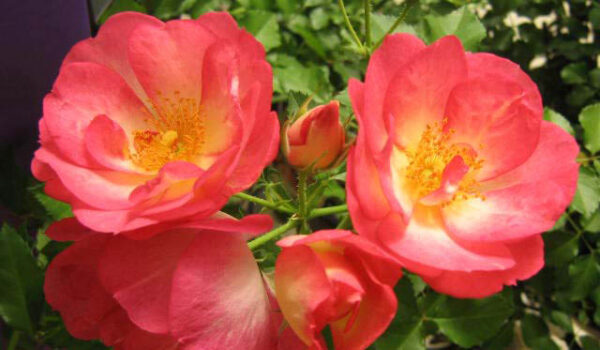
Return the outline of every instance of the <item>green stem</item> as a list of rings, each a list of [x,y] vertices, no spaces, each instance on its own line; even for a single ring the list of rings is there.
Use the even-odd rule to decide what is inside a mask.
[[[300,233],[306,234],[310,232],[310,228],[308,225],[308,210],[307,189],[307,185],[308,171],[304,171],[300,170],[298,174],[298,214],[301,220]]]
[[[381,44],[387,35],[393,33],[396,28],[403,22],[407,15],[410,9],[414,3],[413,1],[408,1],[405,5],[401,13],[396,20],[384,35],[378,40],[373,48],[374,49],[378,48]]]
[[[348,208],[346,204],[342,204],[342,205],[320,208],[312,210],[309,216],[309,220],[317,217],[335,214],[344,213],[348,211]]]
[[[351,223],[350,216],[347,214],[343,216],[336,227],[336,229],[346,229],[348,228],[348,224]]]
[[[273,239],[277,238],[284,233],[298,225],[299,221],[294,215],[285,224],[278,227],[256,238],[248,243],[248,247],[252,250],[254,250],[259,247]]]
[[[371,46],[371,7],[370,0],[364,0],[365,22],[365,26],[366,46],[368,50]]]
[[[283,207],[279,204],[274,203],[270,201],[257,197],[241,192],[234,195],[234,197],[251,202],[258,204],[264,207],[272,209],[278,211],[290,214],[295,214],[294,210]]]
[[[358,36],[351,23],[345,8],[343,0],[338,0],[338,4],[343,15],[346,26],[350,32],[354,40],[359,48],[361,52],[365,53],[365,50]]]
[[[7,349],[8,350],[16,350],[17,345],[18,345],[21,333],[20,331],[16,330],[14,330],[9,341],[9,343]]]

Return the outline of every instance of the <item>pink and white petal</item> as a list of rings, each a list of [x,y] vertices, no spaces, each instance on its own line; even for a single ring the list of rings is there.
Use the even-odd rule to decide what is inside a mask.
[[[344,318],[336,321],[331,324],[331,329],[334,342],[336,349],[358,350],[365,349],[377,339],[386,329],[394,317],[397,307],[397,302],[395,294],[391,286],[377,283],[367,283],[365,293],[361,299],[355,320],[349,323],[351,314]]]
[[[451,142],[469,144],[476,151],[479,159],[483,160],[483,167],[477,174],[477,178],[481,181],[492,178],[508,171],[523,163],[534,151],[538,142],[540,125],[542,118],[542,109],[533,110],[529,107],[530,103],[524,99],[528,97],[524,88],[513,81],[495,77],[480,77],[457,85],[450,95],[446,109],[446,116],[449,122],[445,126],[446,130],[451,129],[455,131],[451,138]]]
[[[198,349],[215,350],[224,348],[258,350],[270,350],[276,347],[277,333],[268,296],[260,273],[252,254],[241,234],[224,234],[220,232],[204,232],[198,235],[180,259],[173,278],[170,303],[170,320],[171,332],[182,345],[181,349]]]
[[[168,105],[168,99],[175,102],[179,97],[198,101],[202,93],[202,71],[204,56],[207,47],[215,41],[215,36],[193,21],[171,21],[161,26],[139,25],[131,34],[128,49],[129,61],[138,80],[154,106],[161,107]]]
[[[166,230],[171,229],[188,228],[215,231],[241,233],[247,239],[257,236],[271,229],[273,225],[273,221],[270,216],[261,214],[248,215],[238,220],[222,212],[218,212],[207,219],[207,216],[201,215],[183,218],[177,221],[160,222],[157,224],[131,231],[124,232],[123,235],[131,239],[146,239]]]
[[[176,267],[180,258],[196,236],[192,230],[176,230],[164,233],[145,240],[131,240],[118,235],[110,241],[106,247],[99,264],[99,275],[104,287],[126,311],[131,321],[144,330],[154,333],[167,333],[169,329],[169,307],[172,278]]]
[[[61,220],[54,222],[46,229],[45,234],[53,240],[62,242],[69,241],[78,241],[85,238],[97,233],[92,230],[84,226],[75,218],[66,218]]]
[[[388,200],[383,190],[379,177],[378,170],[370,156],[367,154],[367,150],[364,143],[359,140],[356,146],[352,147],[348,155],[347,176],[347,192],[352,194],[352,197],[356,199],[356,203],[352,207],[359,209],[371,220],[378,220],[383,218],[390,212],[391,208]]]
[[[390,83],[385,96],[383,114],[384,120],[389,121],[387,125],[394,138],[396,146],[402,147],[415,147],[426,127],[426,126],[442,122],[448,97],[455,86],[467,78],[467,65],[464,50],[459,39],[453,36],[446,36],[426,48],[415,54],[409,62],[398,69]],[[366,103],[367,107],[371,103]]]
[[[477,80],[481,79],[486,80],[505,79],[517,83],[522,89],[523,93],[522,100],[525,105],[537,115],[543,113],[542,99],[536,84],[531,79],[520,67],[519,65],[507,59],[488,53],[467,53],[468,74],[469,78]]]
[[[473,271],[480,270],[484,271],[506,269],[514,266],[515,262],[506,246],[501,243],[482,244],[474,242],[459,241],[455,237],[451,237],[444,227],[441,217],[436,208],[419,207],[414,213],[409,223],[404,227],[401,219],[396,216],[389,216],[379,227],[379,238],[390,251],[408,268],[412,270],[412,263],[416,263],[430,268],[442,270],[463,271]]]
[[[140,100],[145,101],[147,97],[136,77],[129,63],[128,52],[129,39],[132,32],[140,25],[159,27],[164,26],[163,22],[154,17],[136,12],[123,12],[112,16],[101,26],[96,37],[85,40],[78,43],[72,48],[64,60],[63,65],[75,62],[91,62],[100,64],[114,71],[123,77],[127,83],[136,94]]]
[[[98,170],[79,167],[67,162],[42,147],[34,154],[38,161],[48,164],[55,172],[64,188],[80,200],[93,207],[114,210],[128,208],[133,204],[129,201],[129,195],[139,184],[144,182],[146,178],[138,175],[106,170]]]
[[[128,157],[129,151],[129,144],[128,139],[124,131],[119,124],[110,119],[105,115],[99,115],[92,120],[85,131],[85,143],[88,152],[94,160],[104,167],[117,171],[134,172],[133,165]]]
[[[82,166],[96,166],[89,159],[84,141],[84,133],[90,122],[98,115],[105,115],[118,123],[127,133],[144,127],[144,118],[147,112],[143,104],[123,79],[115,72],[103,66],[93,63],[73,63],[63,66],[50,94],[44,98],[44,119],[47,130],[47,135],[51,140],[53,145],[70,161]]]
[[[558,126],[544,121],[541,126],[540,142],[530,158],[517,168],[490,181],[482,183],[485,200],[473,199],[453,203],[443,209],[444,221],[452,235],[469,241],[505,241],[524,238],[550,229],[569,204],[575,192],[578,174],[578,165],[575,160],[580,148],[572,137]]]
[[[458,185],[463,178],[469,171],[469,166],[464,161],[462,157],[457,155],[448,163],[443,171],[442,175],[440,188],[420,199],[420,203],[429,206],[438,205],[451,200],[458,189]]]
[[[423,276],[424,281],[429,284],[432,288],[439,292],[460,298],[481,298],[486,297],[501,291],[505,285],[515,285],[518,280],[524,280],[529,278],[536,274],[543,267],[544,263],[543,241],[540,235],[536,235],[507,245],[515,259],[516,263],[514,267],[506,270],[492,271],[478,271],[468,272],[446,271],[435,277],[431,277]]]
[[[81,339],[94,339],[99,337],[99,325],[102,319],[113,311],[118,306],[114,300],[103,288],[97,276],[97,268],[98,260],[104,249],[110,237],[109,235],[94,235],[76,242],[54,258],[46,271],[44,287],[44,293],[47,301],[54,309],[59,311],[67,329],[74,336]]]
[[[265,51],[263,45],[259,42],[249,33],[243,29],[238,28],[238,26],[236,22],[230,14],[226,12],[210,12],[199,17],[196,22],[212,32],[220,41],[227,40],[235,42],[238,47],[240,58],[240,62],[245,62],[253,60],[262,60],[265,56]]]
[[[317,311],[326,307],[333,292],[331,283],[327,277],[324,267],[317,256],[311,248],[302,245],[285,247],[288,243],[280,241],[284,248],[278,257],[275,268],[275,293],[284,317],[296,334],[307,346],[320,348],[320,332],[329,320],[320,318]]]
[[[366,134],[369,146],[374,153],[381,150],[387,142],[387,137],[391,132],[387,128],[386,122],[387,117],[384,113],[384,105],[389,88],[397,73],[403,67],[410,64],[417,54],[426,48],[425,44],[417,37],[407,34],[394,34],[386,37],[383,43],[372,55],[367,68],[364,87],[368,93],[364,95],[364,111],[360,112],[359,124]],[[349,83],[349,91],[355,107],[353,88],[354,83],[352,79]]]
[[[197,178],[205,172],[194,164],[186,161],[172,161],[163,166],[155,177],[138,186],[130,195],[129,198],[133,203],[140,203],[149,199],[160,196],[163,201],[179,197],[190,192]]]
[[[118,344],[114,348],[114,350],[136,350],[140,349],[149,350],[174,350],[178,349],[178,343],[172,336],[165,334],[158,334],[145,331],[133,325],[125,338]]]
[[[228,181],[228,185],[233,193],[244,190],[252,185],[261,174],[263,169],[275,159],[278,151],[280,134],[279,121],[275,112],[268,113],[268,119],[262,122],[260,126],[256,125],[254,130],[251,135],[240,156],[237,166]]]

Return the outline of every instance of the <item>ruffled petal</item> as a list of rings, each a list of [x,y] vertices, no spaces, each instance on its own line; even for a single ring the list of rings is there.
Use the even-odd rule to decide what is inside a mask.
[[[157,235],[147,240],[132,240],[118,236],[111,240],[106,247],[99,264],[99,275],[104,287],[119,303],[126,310],[131,321],[144,330],[155,333],[167,333],[169,329],[169,306],[173,274],[180,258],[195,237],[195,233],[188,230],[177,230]]]
[[[504,285],[515,285],[518,280],[524,280],[529,278],[536,274],[543,267],[544,263],[543,241],[540,235],[536,235],[522,240],[510,243],[507,246],[516,262],[514,267],[506,270],[492,271],[479,271],[467,272],[445,271],[434,277],[422,276],[424,280],[434,289],[439,292],[460,298],[481,298],[486,297],[501,291]]]
[[[453,36],[446,36],[413,56],[411,60],[398,69],[390,83],[385,96],[383,113],[385,118],[390,118],[390,133],[399,147],[416,146],[426,126],[442,122],[448,97],[455,86],[467,77],[467,64],[464,50],[459,39]],[[366,102],[366,106],[372,105]]]
[[[182,349],[201,349],[214,350],[226,348],[230,349],[269,350],[276,348],[276,326],[273,322],[270,304],[262,278],[253,257],[242,236],[237,234],[225,234],[218,232],[203,232],[197,236],[188,249],[180,259],[173,278],[170,303],[170,322],[172,332],[182,344]]]
[[[578,165],[575,160],[580,148],[572,137],[558,126],[544,121],[541,126],[541,133],[538,146],[529,159],[519,167],[482,185],[487,191],[483,192],[486,200],[474,199],[456,202],[444,208],[443,213],[445,224],[453,235],[462,239],[474,241],[505,241],[519,239],[546,231],[552,227],[571,201],[577,185]]]

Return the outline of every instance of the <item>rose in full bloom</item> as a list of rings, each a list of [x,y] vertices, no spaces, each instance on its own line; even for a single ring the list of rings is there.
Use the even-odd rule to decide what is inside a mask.
[[[61,314],[67,329],[74,336],[81,339],[99,339],[118,350],[231,349],[270,350],[276,349],[280,316],[272,304],[266,286],[245,240],[249,233],[265,232],[272,223],[269,219],[258,224],[255,218],[247,217],[234,224],[230,222],[220,228],[213,224],[211,229],[190,228],[185,225],[161,232],[147,239],[134,240],[124,236],[92,232],[72,219],[50,227],[48,234],[52,239],[76,241],[52,261],[47,270],[44,289],[48,303]]]
[[[165,23],[153,17],[137,13],[121,13],[110,18],[100,29],[97,36],[76,44],[65,59],[52,90],[44,99],[43,116],[39,123],[41,148],[36,152],[32,165],[33,174],[46,184],[45,190],[49,195],[72,205],[74,214],[81,223],[99,232],[119,232],[133,230],[160,222],[196,215],[208,216],[218,211],[231,195],[250,186],[276,155],[279,142],[279,126],[276,114],[270,111],[272,91],[272,70],[266,61],[264,47],[248,33],[240,29],[228,13],[209,13],[196,20],[173,20]]]
[[[345,132],[339,117],[339,102],[334,100],[325,105],[318,106],[305,113],[290,125],[286,126],[283,131],[282,144],[283,151],[289,163],[298,168],[306,168],[312,165],[314,169],[321,169],[329,167],[338,157],[344,148],[345,138]]]
[[[447,36],[428,46],[412,35],[399,34],[388,37],[370,59],[364,84],[354,79],[349,82],[349,94],[360,125],[357,143],[349,155],[347,185],[349,210],[355,227],[360,234],[381,245],[438,291],[459,297],[483,297],[499,291],[505,286],[530,277],[543,267],[543,243],[540,233],[550,229],[570,202],[576,187],[578,166],[575,160],[578,150],[575,140],[558,126],[542,120],[542,101],[536,85],[516,64],[494,55],[485,53],[466,53],[457,37]]]
[[[397,301],[392,287],[401,276],[401,268],[393,259],[375,245],[363,238],[348,231],[340,230],[326,230],[316,232],[308,236],[295,235],[287,237],[278,242],[282,250],[276,261],[275,276],[275,294],[284,317],[301,341],[311,349],[327,349],[320,332],[329,324],[336,350],[366,349],[378,336],[383,333],[395,315]]]

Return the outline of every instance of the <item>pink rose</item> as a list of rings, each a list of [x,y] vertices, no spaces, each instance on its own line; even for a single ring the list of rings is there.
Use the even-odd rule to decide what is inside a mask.
[[[136,240],[120,235],[93,233],[73,220],[60,221],[47,232],[55,240],[76,240],[73,244],[54,259],[47,270],[44,290],[48,303],[61,314],[68,331],[79,339],[99,339],[118,350],[230,349],[271,350],[277,348],[280,317],[272,303],[262,277],[245,240],[249,236],[238,232],[254,233],[266,231],[273,223],[269,220],[258,223],[254,215],[237,221],[225,218],[221,229],[213,224],[211,229],[190,228],[185,225],[161,232],[148,239]],[[203,225],[198,221],[187,226]]]
[[[517,65],[505,59],[486,53],[466,53],[457,37],[447,36],[428,46],[412,35],[399,34],[388,37],[370,59],[364,84],[354,79],[349,82],[349,92],[360,126],[357,143],[348,159],[348,203],[353,223],[359,233],[384,247],[410,270],[419,274],[437,291],[460,297],[484,297],[535,274],[544,264],[543,243],[540,233],[550,229],[570,202],[576,187],[578,168],[575,158],[579,150],[576,141],[558,126],[542,120],[542,101],[537,87]]]
[[[318,106],[308,111],[290,125],[284,128],[282,142],[283,152],[291,165],[300,168],[305,168],[313,165],[313,169],[321,169],[329,167],[338,157],[343,149],[345,141],[345,132],[339,117],[339,102],[334,100],[325,105]]]
[[[279,126],[276,114],[270,111],[272,90],[272,73],[262,45],[237,25],[228,13],[209,13],[196,20],[176,20],[165,23],[150,16],[137,13],[121,13],[110,18],[102,27],[96,37],[85,40],[74,46],[65,59],[53,88],[44,100],[43,118],[39,122],[41,147],[35,154],[31,169],[38,180],[46,182],[46,193],[72,205],[74,214],[84,225],[101,232],[121,232],[194,215],[208,216],[218,211],[231,195],[252,185],[276,154],[279,141]]]
[[[329,324],[336,349],[341,350],[365,349],[383,333],[395,315],[397,304],[393,286],[401,276],[401,267],[384,252],[367,240],[348,231],[340,230],[327,230],[316,232],[308,236],[288,236],[277,243],[283,248],[276,262],[275,275],[275,294],[284,317],[301,341],[311,349],[327,349],[320,332]]]

